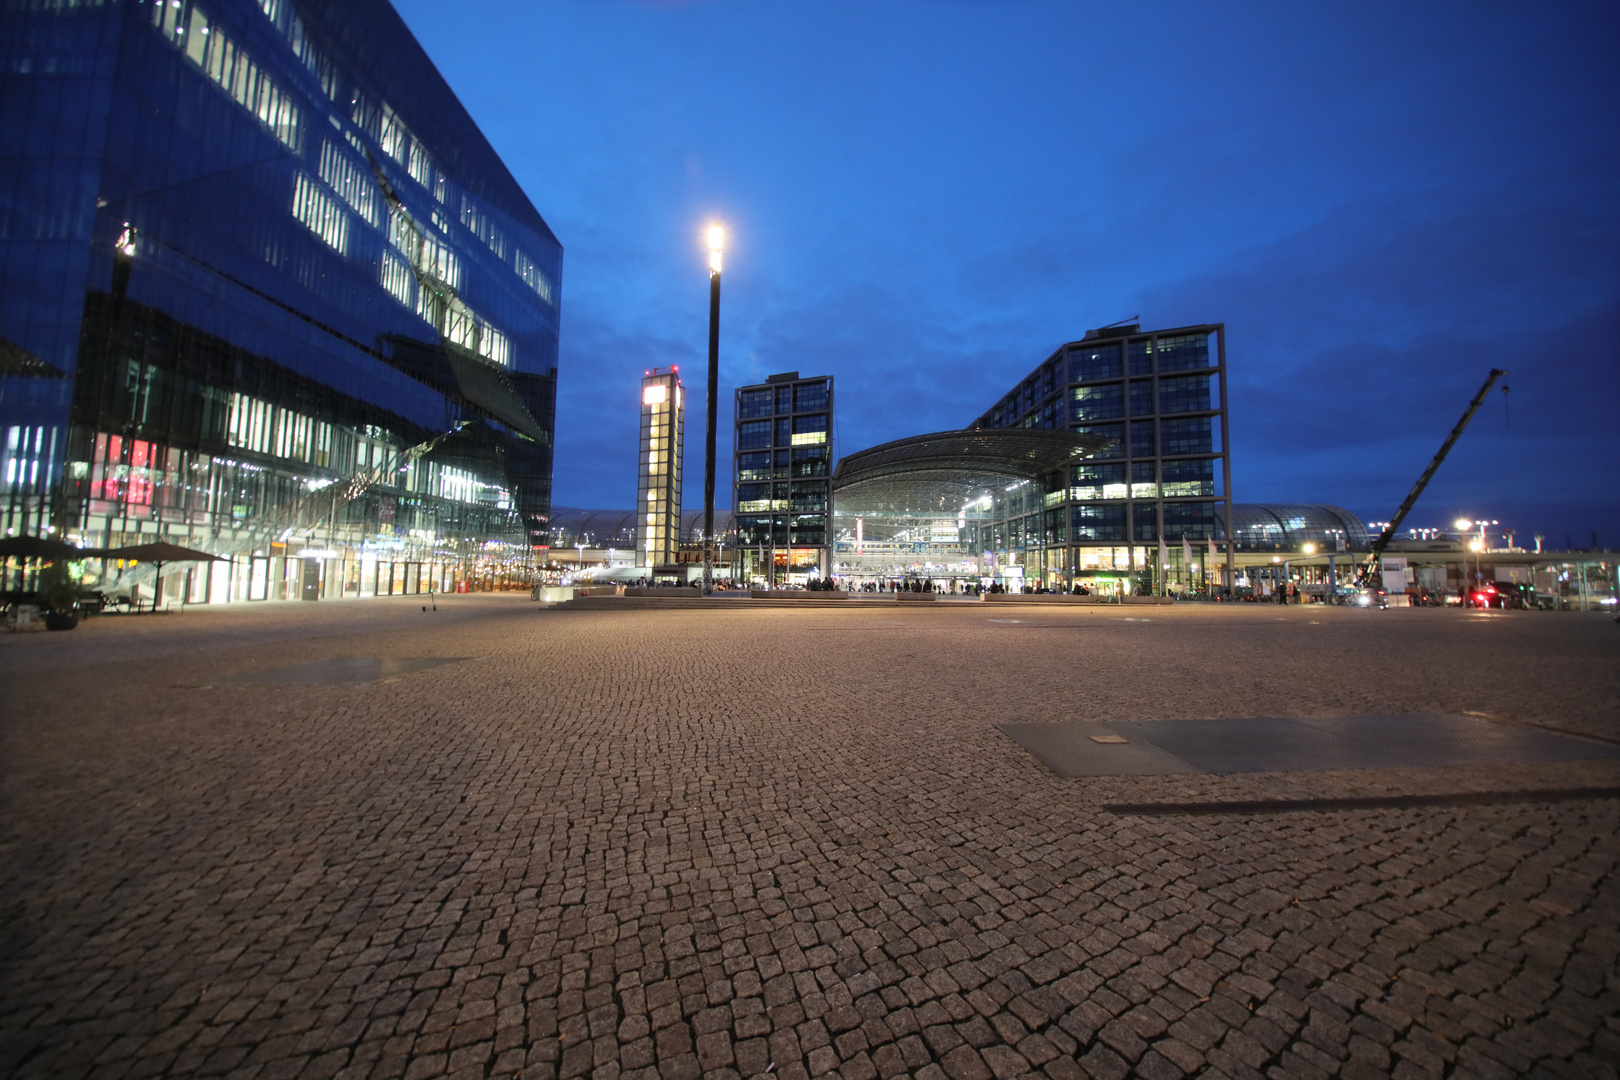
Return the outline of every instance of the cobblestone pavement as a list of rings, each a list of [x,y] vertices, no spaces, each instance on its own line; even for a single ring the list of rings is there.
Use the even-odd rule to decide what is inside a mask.
[[[1464,711],[1620,739],[1620,627],[1581,614],[1223,608],[1013,610],[972,605],[838,610],[550,611],[514,596],[445,597],[428,613],[413,598],[94,620],[73,633],[0,637],[0,1076],[690,1076],[1165,1077],[1613,1076],[1620,1057],[1620,799],[1228,816],[1116,817],[1103,803],[1547,789],[1620,784],[1614,762],[1294,774],[1058,779],[992,725],[999,722]],[[376,685],[217,685],[241,672],[350,656],[467,658]]]

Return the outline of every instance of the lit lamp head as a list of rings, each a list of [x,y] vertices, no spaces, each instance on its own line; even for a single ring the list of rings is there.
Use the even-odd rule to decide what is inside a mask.
[[[1307,555],[1313,555],[1316,550],[1316,545],[1313,543],[1307,543],[1303,545],[1303,552]]]
[[[722,266],[722,255],[724,243],[724,230],[723,226],[716,224],[709,227],[708,238],[710,253],[710,264],[711,272],[717,274],[721,272]]]
[[[1467,519],[1458,519],[1454,521],[1454,527],[1460,530],[1465,530],[1470,528],[1473,522]]]

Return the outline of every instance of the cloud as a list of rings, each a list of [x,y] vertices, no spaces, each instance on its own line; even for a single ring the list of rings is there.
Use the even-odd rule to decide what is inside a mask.
[[[1611,491],[1594,488],[1593,477],[1620,475],[1612,415],[1620,381],[1611,343],[1620,338],[1620,233],[1612,218],[1581,199],[1530,204],[1504,196],[1443,207],[1370,200],[1341,208],[1313,228],[1235,258],[1233,268],[1147,289],[1142,305],[1147,311],[1199,311],[1228,324],[1235,494],[1242,501],[1310,500],[1337,503],[1378,518],[1393,513],[1493,367],[1509,370],[1507,403],[1494,391],[1419,504],[1412,524],[1438,523],[1461,512],[1552,530],[1620,530],[1620,512]]]
[[[690,343],[652,331],[619,329],[593,311],[574,308],[569,311],[561,347],[557,416],[557,439],[554,504],[589,508],[628,508],[634,504],[637,484],[636,460],[639,442],[639,390],[642,373],[655,367],[677,366],[698,370],[702,362]]]

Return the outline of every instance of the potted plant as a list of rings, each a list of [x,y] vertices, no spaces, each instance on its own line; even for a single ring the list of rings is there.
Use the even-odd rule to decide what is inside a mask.
[[[58,560],[45,567],[40,573],[38,591],[48,610],[44,619],[48,630],[71,630],[77,626],[79,619],[77,606],[84,593],[77,575],[66,561]]]

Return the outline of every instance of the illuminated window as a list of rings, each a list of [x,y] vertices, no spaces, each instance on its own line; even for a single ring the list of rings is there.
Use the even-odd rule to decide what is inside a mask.
[[[381,228],[384,217],[380,193],[370,172],[352,159],[335,143],[325,142],[322,147],[320,165],[320,177],[351,207],[374,228]]]
[[[346,252],[348,232],[348,219],[340,204],[304,175],[300,174],[297,179],[292,210],[294,216],[334,249],[341,253]]]
[[[381,258],[380,271],[381,285],[402,304],[414,311],[418,309],[417,284],[414,274],[406,263],[392,252],[384,251]]]
[[[284,144],[297,150],[299,135],[299,115],[290,97],[279,89],[248,55],[236,47],[217,25],[212,24],[196,3],[190,8],[189,21],[183,22],[179,4],[159,4],[153,7],[153,21],[170,41],[184,50],[186,56],[241,105],[259,117]]]

